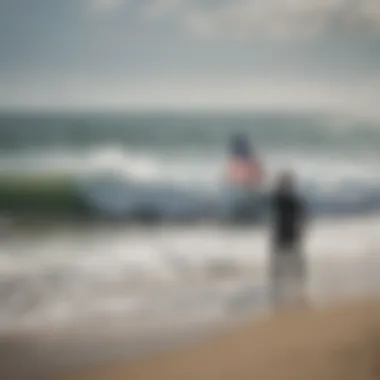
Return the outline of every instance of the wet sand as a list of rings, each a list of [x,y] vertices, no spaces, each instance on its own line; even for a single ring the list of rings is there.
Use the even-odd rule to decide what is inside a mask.
[[[93,323],[75,328],[71,326],[67,329],[43,329],[31,331],[10,332],[1,336],[0,343],[0,379],[11,380],[31,380],[54,379],[59,374],[76,372],[84,369],[93,368],[103,365],[133,360],[162,352],[169,352],[182,347],[188,347],[195,343],[214,335],[226,328],[227,324],[222,325],[208,323],[183,325],[169,324],[146,327],[142,325],[128,326],[121,320],[117,321],[113,320],[110,324]]]
[[[158,354],[132,361],[122,361],[117,365],[98,366],[76,373],[70,373],[62,377],[53,377],[52,380],[151,380],[229,380],[233,379],[288,380],[306,379],[343,380],[365,380],[380,379],[380,299],[374,300],[358,301],[322,309],[295,310],[276,314],[269,318],[255,319],[241,327],[228,330],[216,337],[187,349],[178,349],[165,354]]]

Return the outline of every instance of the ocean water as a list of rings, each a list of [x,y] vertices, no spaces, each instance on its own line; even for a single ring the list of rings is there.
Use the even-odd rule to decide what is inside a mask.
[[[204,225],[202,226],[141,228],[93,226],[85,230],[72,227],[58,227],[36,233],[18,232],[1,241],[0,262],[0,332],[36,329],[52,329],[58,333],[61,329],[102,323],[106,326],[112,326],[113,322],[122,320],[126,327],[134,326],[138,329],[159,325],[211,322],[221,322],[240,314],[251,314],[269,308],[267,275],[268,253],[267,229],[235,229],[228,227]],[[378,295],[380,287],[380,228],[379,217],[371,217],[339,221],[317,221],[311,225],[305,251],[308,263],[307,291],[313,301],[318,302],[339,297],[363,295]]]
[[[104,202],[113,186],[108,207],[124,207],[122,211],[127,214],[142,198],[158,206],[170,216],[197,214],[202,217],[207,210],[220,214],[228,202],[229,192],[222,180],[227,159],[227,142],[233,132],[244,132],[249,135],[269,174],[268,188],[279,169],[293,169],[299,177],[300,187],[314,213],[307,249],[311,267],[310,293],[369,292],[379,289],[380,248],[378,214],[366,215],[380,210],[380,129],[375,121],[351,119],[331,115],[278,113],[244,114],[151,114],[85,114],[69,115],[47,114],[0,115],[0,176],[41,177],[70,176],[82,196],[89,198],[95,182],[101,194],[95,194]],[[122,315],[127,325],[146,320],[155,321],[221,319],[235,309],[263,307],[267,301],[266,294],[267,229],[265,225],[250,229],[240,229],[204,222],[197,225],[177,227],[171,226],[140,227],[102,223],[98,225],[52,225],[41,230],[12,228],[12,224],[3,226],[0,244],[0,330],[52,325],[59,326]],[[320,216],[339,216],[328,220]]]
[[[75,179],[76,191],[91,203],[91,208],[103,203],[104,208],[118,209],[127,215],[138,202],[156,206],[164,216],[199,214],[207,212],[216,214],[225,212],[231,193],[224,182],[224,178],[227,159],[227,144],[231,135],[236,132],[243,132],[249,135],[255,148],[261,156],[268,174],[268,187],[278,171],[291,168],[299,175],[301,189],[315,213],[332,214],[362,213],[380,208],[380,129],[376,121],[354,119],[322,114],[263,113],[254,114],[242,113],[197,113],[155,113],[99,114],[44,114],[0,115],[0,174],[25,175],[68,175]]]

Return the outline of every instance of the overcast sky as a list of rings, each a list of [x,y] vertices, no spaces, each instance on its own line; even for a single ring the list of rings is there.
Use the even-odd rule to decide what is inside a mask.
[[[250,108],[324,108],[377,114],[377,100],[380,94],[380,0],[0,0],[0,108],[78,109],[85,108]]]

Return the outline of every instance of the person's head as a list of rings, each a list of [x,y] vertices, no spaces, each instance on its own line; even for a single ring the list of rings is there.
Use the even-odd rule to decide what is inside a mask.
[[[239,133],[231,137],[231,148],[233,153],[239,156],[243,156],[248,157],[253,155],[253,149],[250,142],[249,137],[242,133]]]
[[[281,173],[280,174],[278,178],[277,190],[281,192],[293,192],[295,187],[295,175],[290,171],[285,171]]]

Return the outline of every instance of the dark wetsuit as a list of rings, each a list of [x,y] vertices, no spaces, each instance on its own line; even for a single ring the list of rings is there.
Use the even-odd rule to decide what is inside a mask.
[[[288,295],[300,300],[304,297],[304,286],[306,278],[306,265],[302,247],[302,242],[305,219],[305,207],[302,200],[295,193],[290,192],[279,191],[273,195],[272,204],[274,214],[273,247],[269,265],[271,283],[270,286],[271,295],[274,305],[279,305],[287,300]]]
[[[274,223],[274,231],[273,242],[276,249],[285,249],[298,247],[302,237],[303,230],[305,219],[305,206],[302,200],[298,196],[298,195],[292,192],[278,192],[274,194],[273,201]]]

